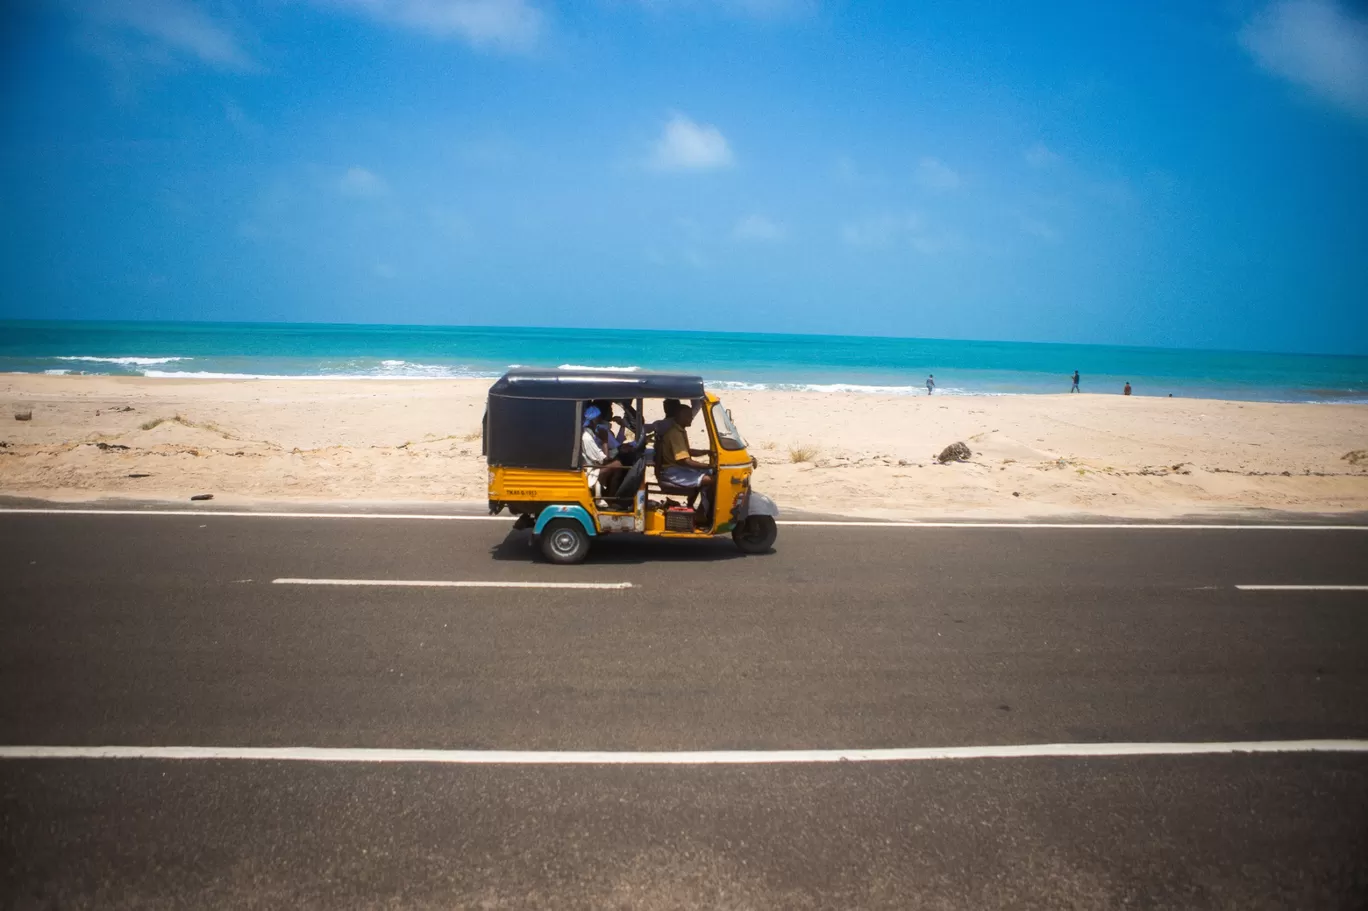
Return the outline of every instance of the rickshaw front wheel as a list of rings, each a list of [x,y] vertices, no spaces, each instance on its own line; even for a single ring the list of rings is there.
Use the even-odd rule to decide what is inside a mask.
[[[540,535],[542,553],[549,562],[564,565],[577,564],[583,562],[589,552],[590,538],[579,521],[574,519],[555,519],[547,524]]]
[[[777,538],[777,526],[774,518],[770,516],[756,515],[747,518],[733,529],[733,540],[741,551],[748,554],[762,554],[771,551]]]

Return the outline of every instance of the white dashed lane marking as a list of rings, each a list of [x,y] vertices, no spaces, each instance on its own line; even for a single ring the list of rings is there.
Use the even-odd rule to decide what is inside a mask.
[[[1299,592],[1322,591],[1357,592],[1368,592],[1368,585],[1236,585],[1237,590],[1255,592]]]
[[[631,582],[543,582],[521,581],[441,580],[414,580],[276,578],[272,584],[289,585],[406,587],[457,588],[561,589],[586,590],[620,590],[632,588]]]

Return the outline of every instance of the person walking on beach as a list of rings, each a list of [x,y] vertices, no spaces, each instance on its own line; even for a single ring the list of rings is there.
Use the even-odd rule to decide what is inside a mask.
[[[1072,376],[1072,386],[1070,392],[1072,393],[1076,393],[1080,392],[1079,384],[1080,382],[1080,374],[1076,369]]]
[[[1132,395],[1132,389],[1131,384],[1127,381],[1124,386],[1123,391],[1123,395],[1128,396]]]
[[[934,375],[929,375],[925,383],[929,396],[933,393],[935,385]]]

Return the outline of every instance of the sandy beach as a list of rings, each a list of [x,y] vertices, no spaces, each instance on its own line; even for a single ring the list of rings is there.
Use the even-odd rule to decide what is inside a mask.
[[[1368,510],[1368,406],[1277,404],[1100,395],[921,397],[771,392],[725,392],[722,396],[762,466],[755,484],[789,510],[872,517],[1018,517],[1080,514],[1153,517],[1269,511],[1334,512]],[[264,380],[187,380],[10,374],[0,379],[0,493],[57,500],[120,498],[180,500],[205,492],[226,503],[327,500],[484,504],[486,472],[479,445],[486,381]],[[934,455],[960,440],[974,453],[968,462],[939,465]],[[32,410],[31,421],[16,421],[14,414]]]

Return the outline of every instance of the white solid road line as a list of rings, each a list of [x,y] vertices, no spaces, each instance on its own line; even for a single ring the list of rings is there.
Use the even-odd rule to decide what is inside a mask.
[[[414,513],[358,513],[302,512],[266,512],[239,510],[192,509],[167,510],[89,509],[19,508],[0,508],[0,514],[88,515],[137,516],[189,516],[199,518],[214,517],[265,518],[425,520],[434,521],[513,521],[506,516]]]
[[[1368,592],[1368,585],[1236,585],[1237,589],[1243,591],[1361,591]]]
[[[881,762],[982,759],[1123,757],[1257,754],[1268,753],[1368,753],[1368,740],[1302,740],[1211,743],[1075,743],[895,749],[653,752],[313,748],[309,747],[81,746],[0,746],[0,759],[105,759],[298,761],[344,763],[419,763],[497,765],[698,765]]]
[[[964,528],[987,529],[1134,530],[1187,530],[1352,531],[1368,532],[1368,524],[1360,525],[1127,523],[893,521],[851,520],[781,520],[777,524],[790,527],[849,527],[915,529],[947,529]],[[480,521],[511,522],[513,517],[466,514],[400,513],[262,512],[238,510],[189,510],[66,509],[48,508],[0,508],[0,514],[137,516],[176,516],[203,519],[208,517],[262,518],[406,520],[435,521]]]
[[[1368,525],[1289,525],[1144,523],[984,522],[946,522],[830,520],[779,520],[779,525],[794,526],[833,526],[887,528],[933,528],[1056,529],[1145,530],[1264,530],[1305,531],[1368,531]]]
[[[406,580],[326,579],[294,578],[279,578],[273,580],[273,584],[337,586],[386,586],[452,588],[482,588],[620,590],[632,588],[631,582],[597,583],[585,582],[478,581]]]

